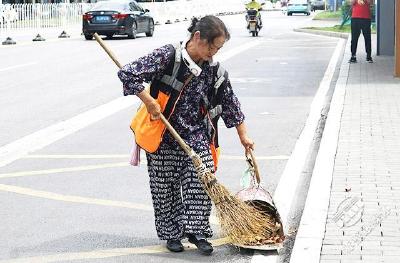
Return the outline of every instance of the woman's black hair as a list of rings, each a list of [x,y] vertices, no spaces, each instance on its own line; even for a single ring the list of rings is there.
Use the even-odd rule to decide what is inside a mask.
[[[230,34],[227,29],[224,23],[218,17],[210,15],[202,17],[199,21],[196,17],[192,18],[191,24],[188,29],[188,30],[191,34],[190,38],[192,38],[195,32],[199,30],[201,39],[206,39],[208,43],[213,43],[216,37],[217,38],[221,36],[224,36],[226,41],[230,39]]]

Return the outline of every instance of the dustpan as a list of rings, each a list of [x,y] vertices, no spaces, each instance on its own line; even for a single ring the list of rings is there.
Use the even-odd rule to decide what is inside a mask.
[[[235,195],[240,199],[264,213],[268,215],[275,221],[276,228],[271,236],[271,238],[267,240],[257,240],[256,236],[252,243],[247,245],[239,244],[233,244],[239,247],[250,249],[263,250],[277,250],[281,248],[284,240],[284,235],[282,222],[280,216],[274,203],[271,194],[261,186],[261,181],[258,167],[253,153],[250,149],[249,154],[246,154],[246,159],[249,167],[248,170],[251,176],[249,186],[244,188]]]

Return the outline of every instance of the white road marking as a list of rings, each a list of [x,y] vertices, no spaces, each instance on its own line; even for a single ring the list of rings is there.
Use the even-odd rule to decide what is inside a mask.
[[[122,97],[77,115],[65,121],[60,122],[21,138],[0,148],[0,168],[10,163],[23,157],[31,152],[34,152],[59,140],[82,129],[115,113],[131,106],[138,102],[140,100],[135,96],[129,96],[125,97]]]
[[[288,233],[288,218],[291,206],[295,199],[295,195],[299,180],[300,180],[307,155],[304,151],[310,149],[314,136],[315,131],[321,117],[321,112],[323,108],[326,95],[329,89],[341,51],[345,42],[345,39],[340,39],[332,56],[319,87],[310,107],[310,112],[302,132],[288,161],[275,191],[273,199],[280,214],[284,228],[284,232]],[[267,255],[255,254],[250,263],[274,263],[278,262],[278,255]],[[304,257],[300,258],[299,262],[304,262]]]
[[[271,82],[274,80],[270,78],[229,78],[232,84],[233,83],[260,83]]]
[[[255,40],[257,41],[251,41],[247,43],[240,46],[238,46],[220,54],[216,54],[218,55],[214,56],[214,60],[218,61],[222,61],[220,62],[227,60],[232,57],[246,50],[254,47],[262,43],[261,42],[260,40]]]
[[[24,67],[31,66],[36,64],[39,62],[31,62],[29,63],[21,64],[13,66],[12,66],[5,68],[0,69],[0,72],[4,72],[5,71],[14,69]]]
[[[328,116],[313,170],[306,201],[291,255],[290,262],[297,263],[304,262],[304,258],[307,258],[307,262],[314,263],[320,262],[321,251],[326,229],[328,210],[330,203],[331,187],[339,134],[346,92],[346,85],[349,73],[349,63],[343,59],[340,67],[340,71],[332,99]],[[350,48],[351,38],[348,39],[344,57],[350,56]]]
[[[316,94],[310,107],[310,112],[304,128],[286,165],[274,194],[274,201],[282,219],[282,221],[286,234],[288,230],[288,218],[291,206],[295,199],[296,189],[298,185],[307,156],[304,152],[305,149],[309,149],[313,140],[315,131],[319,121],[324,104],[325,97],[329,89],[342,48],[344,44],[344,40],[340,39],[338,43]],[[255,255],[252,260],[252,263],[261,262],[265,263],[268,262],[274,263],[278,261],[278,256],[273,256]]]

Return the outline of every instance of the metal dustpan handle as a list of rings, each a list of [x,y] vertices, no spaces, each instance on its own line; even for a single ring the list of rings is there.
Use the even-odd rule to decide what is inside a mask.
[[[249,150],[250,156],[250,160],[249,157],[246,153],[246,157],[249,163],[254,169],[256,180],[258,185],[259,183],[260,185],[260,181],[261,181],[259,172],[257,163],[252,150],[251,149]]]

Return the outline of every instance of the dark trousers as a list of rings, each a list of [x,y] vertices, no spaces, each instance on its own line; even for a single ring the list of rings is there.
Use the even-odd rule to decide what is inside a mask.
[[[352,56],[356,56],[357,50],[357,46],[359,37],[362,31],[365,43],[365,49],[368,57],[371,56],[371,19],[356,18],[352,18],[351,23],[351,33],[352,37],[351,42],[351,50]]]

